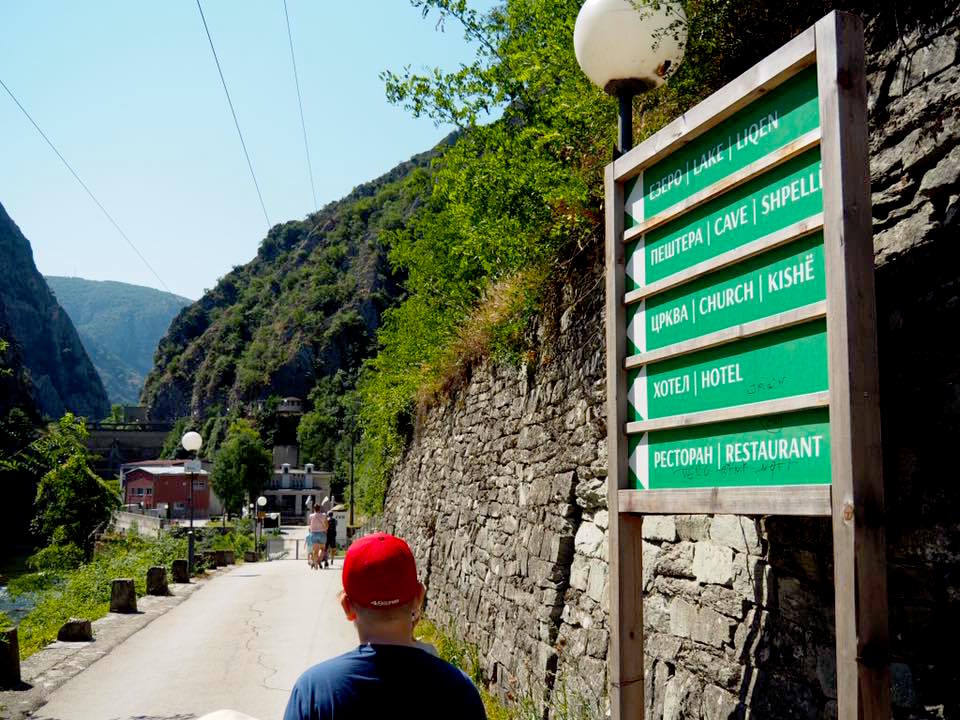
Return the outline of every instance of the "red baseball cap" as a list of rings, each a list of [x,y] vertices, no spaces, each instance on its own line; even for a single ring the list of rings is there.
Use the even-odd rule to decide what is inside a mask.
[[[387,533],[375,533],[358,539],[351,544],[346,554],[342,572],[343,590],[352,601],[362,606],[387,607],[403,604],[413,599],[419,593],[419,584],[414,556],[407,543],[401,539]]]

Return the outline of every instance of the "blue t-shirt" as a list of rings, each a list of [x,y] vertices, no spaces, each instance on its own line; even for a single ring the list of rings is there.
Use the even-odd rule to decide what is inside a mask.
[[[304,672],[294,685],[283,720],[361,720],[395,717],[416,717],[420,720],[457,718],[464,720],[485,720],[486,716],[479,693],[467,676],[452,665],[419,648],[410,646],[365,644],[349,652],[316,665]]]

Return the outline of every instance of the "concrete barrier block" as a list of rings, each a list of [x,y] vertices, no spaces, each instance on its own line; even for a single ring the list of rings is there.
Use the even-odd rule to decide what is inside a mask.
[[[161,596],[169,595],[169,590],[167,580],[166,568],[161,566],[155,566],[148,569],[146,581],[148,595]]]
[[[215,550],[215,561],[217,567],[223,567],[227,564],[225,552],[227,552],[223,550]]]
[[[172,575],[174,583],[189,583],[189,564],[187,559],[178,559],[173,561],[172,566]]]
[[[137,612],[137,600],[134,580],[131,578],[124,578],[122,579],[114,579],[112,585],[110,607],[110,612],[121,613],[133,613]]]
[[[87,642],[93,640],[92,625],[90,619],[75,618],[71,618],[59,629],[57,637],[58,641],[69,642]]]
[[[257,562],[258,559],[256,551],[245,551],[244,556],[244,562]]]
[[[231,565],[235,564],[236,560],[235,552],[232,550],[225,550],[224,553],[225,562],[227,565]]]
[[[18,632],[15,627],[6,631],[0,632],[0,687],[10,688],[19,686],[21,682],[20,665],[20,657],[18,637]]]

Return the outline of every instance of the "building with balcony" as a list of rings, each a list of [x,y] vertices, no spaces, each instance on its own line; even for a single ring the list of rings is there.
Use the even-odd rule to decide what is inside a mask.
[[[301,468],[293,466],[289,463],[282,463],[274,472],[268,487],[262,494],[267,498],[266,512],[279,512],[283,523],[299,523],[305,520],[308,506],[330,498],[333,473],[328,471],[316,471],[313,464],[307,464]]]

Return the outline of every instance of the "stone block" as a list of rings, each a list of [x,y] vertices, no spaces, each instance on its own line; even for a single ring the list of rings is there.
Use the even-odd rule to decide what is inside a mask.
[[[594,524],[601,529],[605,531],[608,529],[609,523],[609,514],[607,510],[598,510],[594,515]]]
[[[691,578],[695,577],[693,569],[694,547],[692,543],[686,542],[681,542],[672,546],[662,546],[660,556],[656,563],[655,574],[665,576],[683,578]]]
[[[642,530],[642,536],[643,540],[674,542],[677,538],[677,532],[674,516],[663,516],[651,515],[643,517]]]
[[[901,707],[913,707],[916,703],[916,699],[912,672],[909,666],[903,663],[892,663],[890,668],[891,674],[891,701],[894,706]]]
[[[17,627],[0,633],[0,687],[11,688],[19,686],[21,682],[20,656]]]
[[[675,516],[675,526],[680,540],[692,541],[696,542],[708,538],[711,524],[711,517],[704,515]]]
[[[172,575],[174,583],[189,583],[189,564],[187,559],[178,559],[173,561],[172,566]]]
[[[660,553],[660,547],[651,543],[644,541],[642,543],[642,581],[644,591],[649,591],[653,584],[655,573],[657,559]]]
[[[698,679],[692,674],[678,670],[674,677],[669,680],[665,689],[663,707],[663,720],[681,720],[701,718],[700,709],[702,703],[702,687]]]
[[[594,562],[591,565],[586,594],[597,603],[601,603],[606,599],[607,564],[604,562]]]
[[[571,565],[569,580],[570,587],[574,588],[581,591],[586,591],[588,583],[590,571],[590,561],[585,557],[581,555],[576,555]]]
[[[777,598],[775,573],[769,565],[756,557],[739,554],[734,559],[734,571],[733,590],[749,601],[766,607],[776,604]]]
[[[695,544],[694,556],[692,566],[693,574],[699,582],[707,584],[731,585],[733,580],[733,552],[730,548],[717,545],[711,542],[702,541]]]
[[[62,625],[58,632],[57,640],[64,642],[87,642],[93,640],[92,625],[90,619],[70,618],[67,622]]]
[[[692,639],[702,643],[718,647],[731,644],[735,622],[729,618],[707,607],[701,607],[698,612],[696,620],[692,628]]]
[[[706,585],[703,590],[701,596],[703,604],[710,607],[719,612],[732,618],[739,620],[743,619],[750,604],[742,595],[734,590],[718,585]]]
[[[816,675],[824,695],[828,698],[837,699],[836,651],[833,646],[820,648],[817,654]]]
[[[146,579],[146,590],[148,595],[159,596],[164,596],[169,595],[169,590],[167,582],[167,578],[166,569],[161,566],[155,566],[148,569]]]
[[[598,527],[594,524],[589,522],[582,522],[576,533],[575,540],[575,546],[576,552],[592,558],[606,559],[607,555],[607,541],[606,534]]]
[[[718,515],[713,518],[710,528],[710,538],[714,543],[754,555],[760,555],[762,551],[755,520],[745,517],[734,515]]]
[[[703,720],[734,720],[741,717],[741,709],[737,697],[726,691],[714,685],[708,685],[704,688],[703,697],[702,714]]]
[[[134,580],[131,578],[124,578],[122,579],[113,579],[112,584],[111,591],[110,612],[119,613],[133,613],[137,612],[137,600]]]
[[[936,196],[939,192],[955,189],[960,179],[960,146],[957,146],[932,169],[923,176],[919,191],[923,195],[930,197]]]
[[[685,638],[692,638],[695,626],[698,621],[698,610],[696,606],[680,598],[674,598],[669,608],[670,622],[670,633],[678,637]]]
[[[224,550],[224,557],[227,565],[231,565],[235,564],[236,560],[235,552],[232,550]]]

